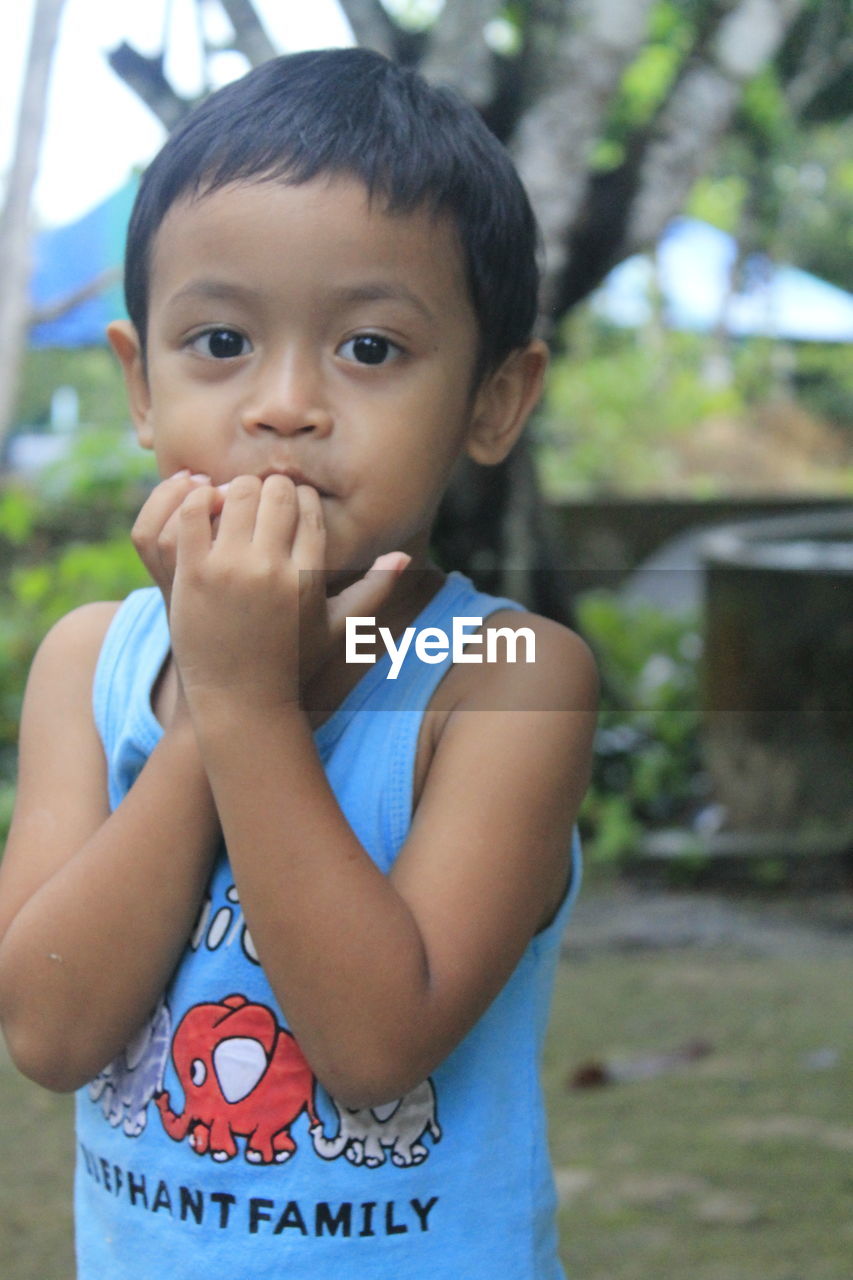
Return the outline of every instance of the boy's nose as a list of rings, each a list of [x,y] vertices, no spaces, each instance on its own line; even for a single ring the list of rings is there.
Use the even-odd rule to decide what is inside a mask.
[[[316,435],[328,435],[332,428],[333,417],[322,393],[322,380],[319,372],[311,363],[290,357],[279,361],[260,371],[247,399],[241,416],[244,429],[253,433],[267,431],[282,435],[309,433]]]

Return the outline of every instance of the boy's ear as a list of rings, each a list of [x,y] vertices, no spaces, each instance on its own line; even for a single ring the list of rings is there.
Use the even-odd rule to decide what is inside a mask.
[[[512,352],[495,372],[487,376],[476,394],[474,409],[466,443],[466,451],[473,460],[484,465],[494,465],[503,461],[514,446],[540,396],[549,357],[548,347],[543,341],[536,339]]]
[[[151,418],[151,401],[140,340],[135,326],[129,321],[120,320],[111,322],[107,327],[107,337],[123,369],[131,416],[140,445],[147,449],[153,448],[153,432]]]

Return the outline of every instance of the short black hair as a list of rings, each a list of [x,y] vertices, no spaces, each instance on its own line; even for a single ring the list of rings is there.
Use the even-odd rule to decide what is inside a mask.
[[[498,367],[505,357],[530,339],[536,319],[539,282],[536,223],[526,194],[507,152],[471,105],[449,88],[431,86],[420,74],[367,49],[322,49],[274,58],[208,97],[175,130],[143,176],[130,221],[125,258],[125,295],[127,308],[145,351],[151,250],[155,234],[171,206],[182,197],[208,193],[235,182],[276,180],[297,186],[323,174],[355,177],[363,182],[371,198],[382,198],[388,213],[410,213],[426,207],[434,216],[448,216],[455,226],[463,252],[470,296],[480,329],[479,376]]]

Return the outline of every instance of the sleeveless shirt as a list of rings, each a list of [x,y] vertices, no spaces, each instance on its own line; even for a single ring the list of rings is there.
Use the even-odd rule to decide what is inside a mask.
[[[256,957],[224,848],[217,859],[194,931],[167,990],[134,1040],[76,1099],[77,1159],[75,1194],[78,1280],[179,1280],[207,1273],[239,1280],[341,1280],[342,1275],[378,1280],[560,1280],[552,1180],[538,1066],[560,940],[580,879],[580,853],[575,834],[571,886],[554,921],[532,939],[512,976],[477,1024],[428,1080],[391,1105],[353,1111],[338,1104],[313,1078]],[[376,661],[314,736],[335,797],[364,848],[382,871],[388,872],[410,828],[415,754],[423,711],[451,661],[419,661],[410,650],[396,680],[391,680],[388,654]],[[107,755],[110,807],[118,807],[162,734],[150,697],[170,647],[163,599],[155,587],[133,592],[114,615],[99,656],[93,691],[95,720]],[[454,618],[481,618],[517,603],[479,593],[465,577],[453,572],[414,622],[416,628],[438,627],[449,633]]]

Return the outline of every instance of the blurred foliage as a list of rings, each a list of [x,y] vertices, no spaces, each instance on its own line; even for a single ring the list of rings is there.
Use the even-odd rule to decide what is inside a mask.
[[[108,346],[70,349],[50,348],[29,349],[23,362],[15,421],[30,431],[49,431],[52,395],[58,387],[73,386],[79,398],[79,420],[87,425],[108,428],[128,420],[127,405],[122,374],[117,361]]]
[[[95,425],[80,431],[73,437],[67,455],[40,471],[38,484],[40,501],[63,509],[69,513],[93,506],[102,508],[113,516],[111,527],[125,519],[128,508],[134,505],[141,490],[157,481],[153,455],[142,451],[129,431]]]
[[[634,852],[642,831],[651,826],[690,825],[707,805],[709,782],[702,766],[699,738],[700,721],[699,686],[702,645],[696,617],[665,613],[643,602],[628,601],[611,592],[597,591],[585,594],[577,601],[578,626],[596,654],[602,678],[602,704],[596,740],[592,782],[582,808],[580,821],[586,855],[591,862],[620,863]]]
[[[52,624],[73,608],[94,600],[121,599],[132,589],[151,582],[128,537],[129,521],[141,502],[151,463],[141,465],[125,434],[103,429],[79,434],[64,461],[52,465],[40,476],[38,488],[19,482],[8,482],[0,494],[0,561],[4,570],[0,578],[0,839],[4,838],[11,812],[20,710],[27,674],[37,647]]]
[[[534,429],[539,476],[545,493],[552,500],[592,494],[675,494],[698,497],[725,496],[726,477],[697,468],[691,473],[685,462],[703,425],[727,420],[745,437],[757,438],[756,421],[768,406],[788,402],[792,418],[813,417],[815,435],[835,443],[853,459],[853,370],[846,345],[783,343],[761,338],[724,341],[715,336],[670,331],[655,322],[640,331],[619,329],[598,319],[588,307],[580,307],[564,322],[561,351],[554,358],[542,407]],[[853,489],[853,463],[822,462],[816,449],[813,465],[803,470],[802,485],[815,492],[848,493]],[[729,480],[735,486],[745,478],[734,470]]]
[[[781,250],[799,265],[849,291],[853,291],[853,125],[849,121],[844,128],[828,126],[813,130],[807,138],[799,137],[796,145],[777,161],[774,170],[774,181],[780,192],[780,204],[784,211],[784,218],[780,220],[780,233],[784,238]]]
[[[576,312],[567,323],[568,353],[554,361],[536,434],[542,482],[550,497],[589,492],[652,492],[666,480],[668,445],[712,413],[736,413],[743,405],[735,389],[709,387],[702,377],[702,346],[690,335],[669,333],[664,339],[665,351],[651,334],[647,340],[598,324],[588,312]]]
[[[30,532],[50,532],[58,538],[82,536],[87,530],[97,541],[128,528],[127,515],[141,504],[140,493],[156,479],[154,456],[141,450],[135,442],[128,415],[126,394],[119,364],[106,346],[68,349],[48,348],[29,349],[25,357],[16,413],[17,429],[9,440],[13,445],[16,434],[54,435],[59,454],[56,461],[40,469],[35,480],[7,484],[0,509],[0,557],[4,541],[20,546],[30,538]],[[54,393],[61,387],[72,387],[78,395],[80,427],[54,434],[51,430],[51,406]],[[16,539],[13,527],[25,514],[33,525]]]
[[[848,345],[826,346],[815,344],[804,344],[796,350],[796,364],[793,373],[794,384],[801,401],[815,412],[840,425],[853,435],[853,362],[850,349]]]
[[[735,235],[744,253],[760,250],[779,262],[790,262],[850,291],[853,287],[853,81],[845,60],[853,38],[853,13],[848,0],[813,0],[805,4],[777,59],[746,86],[733,127],[726,133],[712,168],[697,182],[687,212],[712,222]]]
[[[593,168],[600,172],[615,169],[625,161],[629,145],[636,132],[648,125],[666,100],[686,55],[693,44],[697,13],[697,3],[676,4],[665,0],[652,8],[648,39],[638,55],[625,71],[619,89],[610,106],[604,132],[592,154]]]
[[[17,566],[0,582],[0,783],[9,783],[14,773],[14,758],[21,704],[26,677],[35,652],[45,634],[58,619],[75,607],[94,600],[120,599],[135,587],[149,585],[150,581],[126,534],[97,543],[73,543],[55,552],[44,563]],[[7,501],[4,496],[0,501],[0,517]]]
[[[803,129],[790,120],[785,130],[768,124],[762,132],[738,132],[728,135],[720,149],[714,167],[697,181],[685,212],[709,222],[735,236],[743,253],[762,251],[778,262],[791,263],[848,291],[853,291],[853,125],[848,121]],[[755,85],[746,102],[758,96]]]

